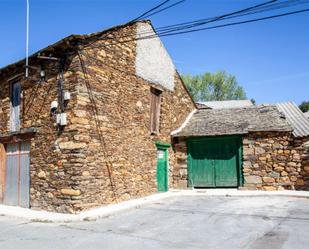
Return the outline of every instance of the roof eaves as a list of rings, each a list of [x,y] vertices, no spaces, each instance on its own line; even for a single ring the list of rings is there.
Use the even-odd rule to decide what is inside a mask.
[[[150,20],[139,20],[139,21],[124,23],[126,24],[117,25],[101,31],[83,35],[81,34],[72,34],[42,49],[34,53],[29,56],[29,59],[33,58],[39,54],[50,50],[73,41],[78,41],[87,40],[87,39],[102,35],[102,34],[131,25],[141,22],[146,22],[150,23]],[[15,67],[25,63],[25,58],[18,61],[5,66],[1,68],[0,69],[0,75],[3,71],[10,70],[10,68],[14,66]]]

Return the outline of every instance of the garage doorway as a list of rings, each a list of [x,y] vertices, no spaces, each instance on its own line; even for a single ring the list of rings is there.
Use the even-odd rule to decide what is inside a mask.
[[[5,179],[6,171],[5,173],[6,167],[6,152],[4,144],[0,143],[0,201],[3,202],[3,197],[5,186]]]
[[[192,187],[209,187],[213,188],[220,187],[237,187],[242,185],[242,138],[239,136],[222,136],[218,137],[206,137],[189,139],[187,143],[188,153],[188,162],[189,180],[188,185]]]
[[[2,170],[2,174],[4,172],[5,176],[2,180],[3,203],[7,205],[19,206],[28,208],[30,205],[30,155],[30,141],[23,141],[25,142],[11,143],[6,144],[5,149],[6,153],[5,164],[5,170]]]

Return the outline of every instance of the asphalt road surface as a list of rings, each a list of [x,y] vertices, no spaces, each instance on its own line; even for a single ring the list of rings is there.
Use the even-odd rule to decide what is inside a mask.
[[[156,203],[113,216],[95,221],[90,221],[70,223],[43,223],[2,216],[0,218],[0,249],[20,249],[66,249],[70,248],[79,249],[105,248],[120,249],[148,249],[172,248],[226,249],[240,248],[257,249],[277,249],[282,248],[309,249],[309,199],[290,197],[220,197],[192,196],[190,197],[177,197],[163,200]]]

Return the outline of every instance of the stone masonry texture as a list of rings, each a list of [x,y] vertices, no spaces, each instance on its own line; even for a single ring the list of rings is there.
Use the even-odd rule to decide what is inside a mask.
[[[251,189],[276,190],[289,189],[309,190],[308,167],[309,163],[308,158],[309,155],[304,146],[304,142],[309,140],[306,138],[301,139],[297,138],[293,138],[290,133],[281,133],[275,132],[261,133],[257,132],[248,135],[243,141],[243,163],[244,187]]]
[[[309,190],[309,149],[308,145],[309,137],[300,138],[296,138],[287,132],[253,132],[243,136],[243,163],[242,167],[244,182],[242,189],[275,190],[289,189],[292,190]],[[173,186],[176,188],[188,188],[187,156],[186,139],[182,138],[178,138],[179,140],[174,144],[175,154],[177,164],[174,168],[173,177]]]
[[[50,114],[50,103],[57,99],[57,80],[59,76],[58,62],[44,61],[47,81],[39,83],[39,69],[31,68],[29,79],[19,78],[22,85],[21,128],[35,127],[38,131],[31,141],[30,186],[30,200],[31,208],[68,213],[74,213],[98,206],[144,196],[156,192],[156,141],[171,143],[170,133],[181,125],[189,114],[195,107],[177,72],[175,70],[174,91],[165,89],[136,75],[135,65],[136,41],[124,42],[125,37],[136,35],[136,24],[130,24],[103,34],[102,36],[72,44],[69,51],[54,51],[54,55],[60,56],[67,52],[64,73],[64,90],[71,92],[71,98],[64,109],[69,121],[62,131],[57,130],[55,117]],[[0,134],[9,134],[10,100],[10,90],[8,79],[23,72],[23,67],[15,67],[0,78]],[[150,135],[150,86],[157,87],[162,90],[160,125],[160,132],[156,135]],[[173,167],[176,165],[174,150],[169,148],[169,173],[172,180]],[[41,62],[33,59],[32,65],[39,68]],[[172,181],[168,183],[172,187]]]

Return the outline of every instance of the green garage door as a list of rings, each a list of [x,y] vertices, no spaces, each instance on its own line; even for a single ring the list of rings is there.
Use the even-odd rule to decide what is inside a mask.
[[[189,185],[196,187],[236,187],[242,185],[241,168],[241,137],[223,136],[224,137],[199,138],[189,139],[188,144]]]

